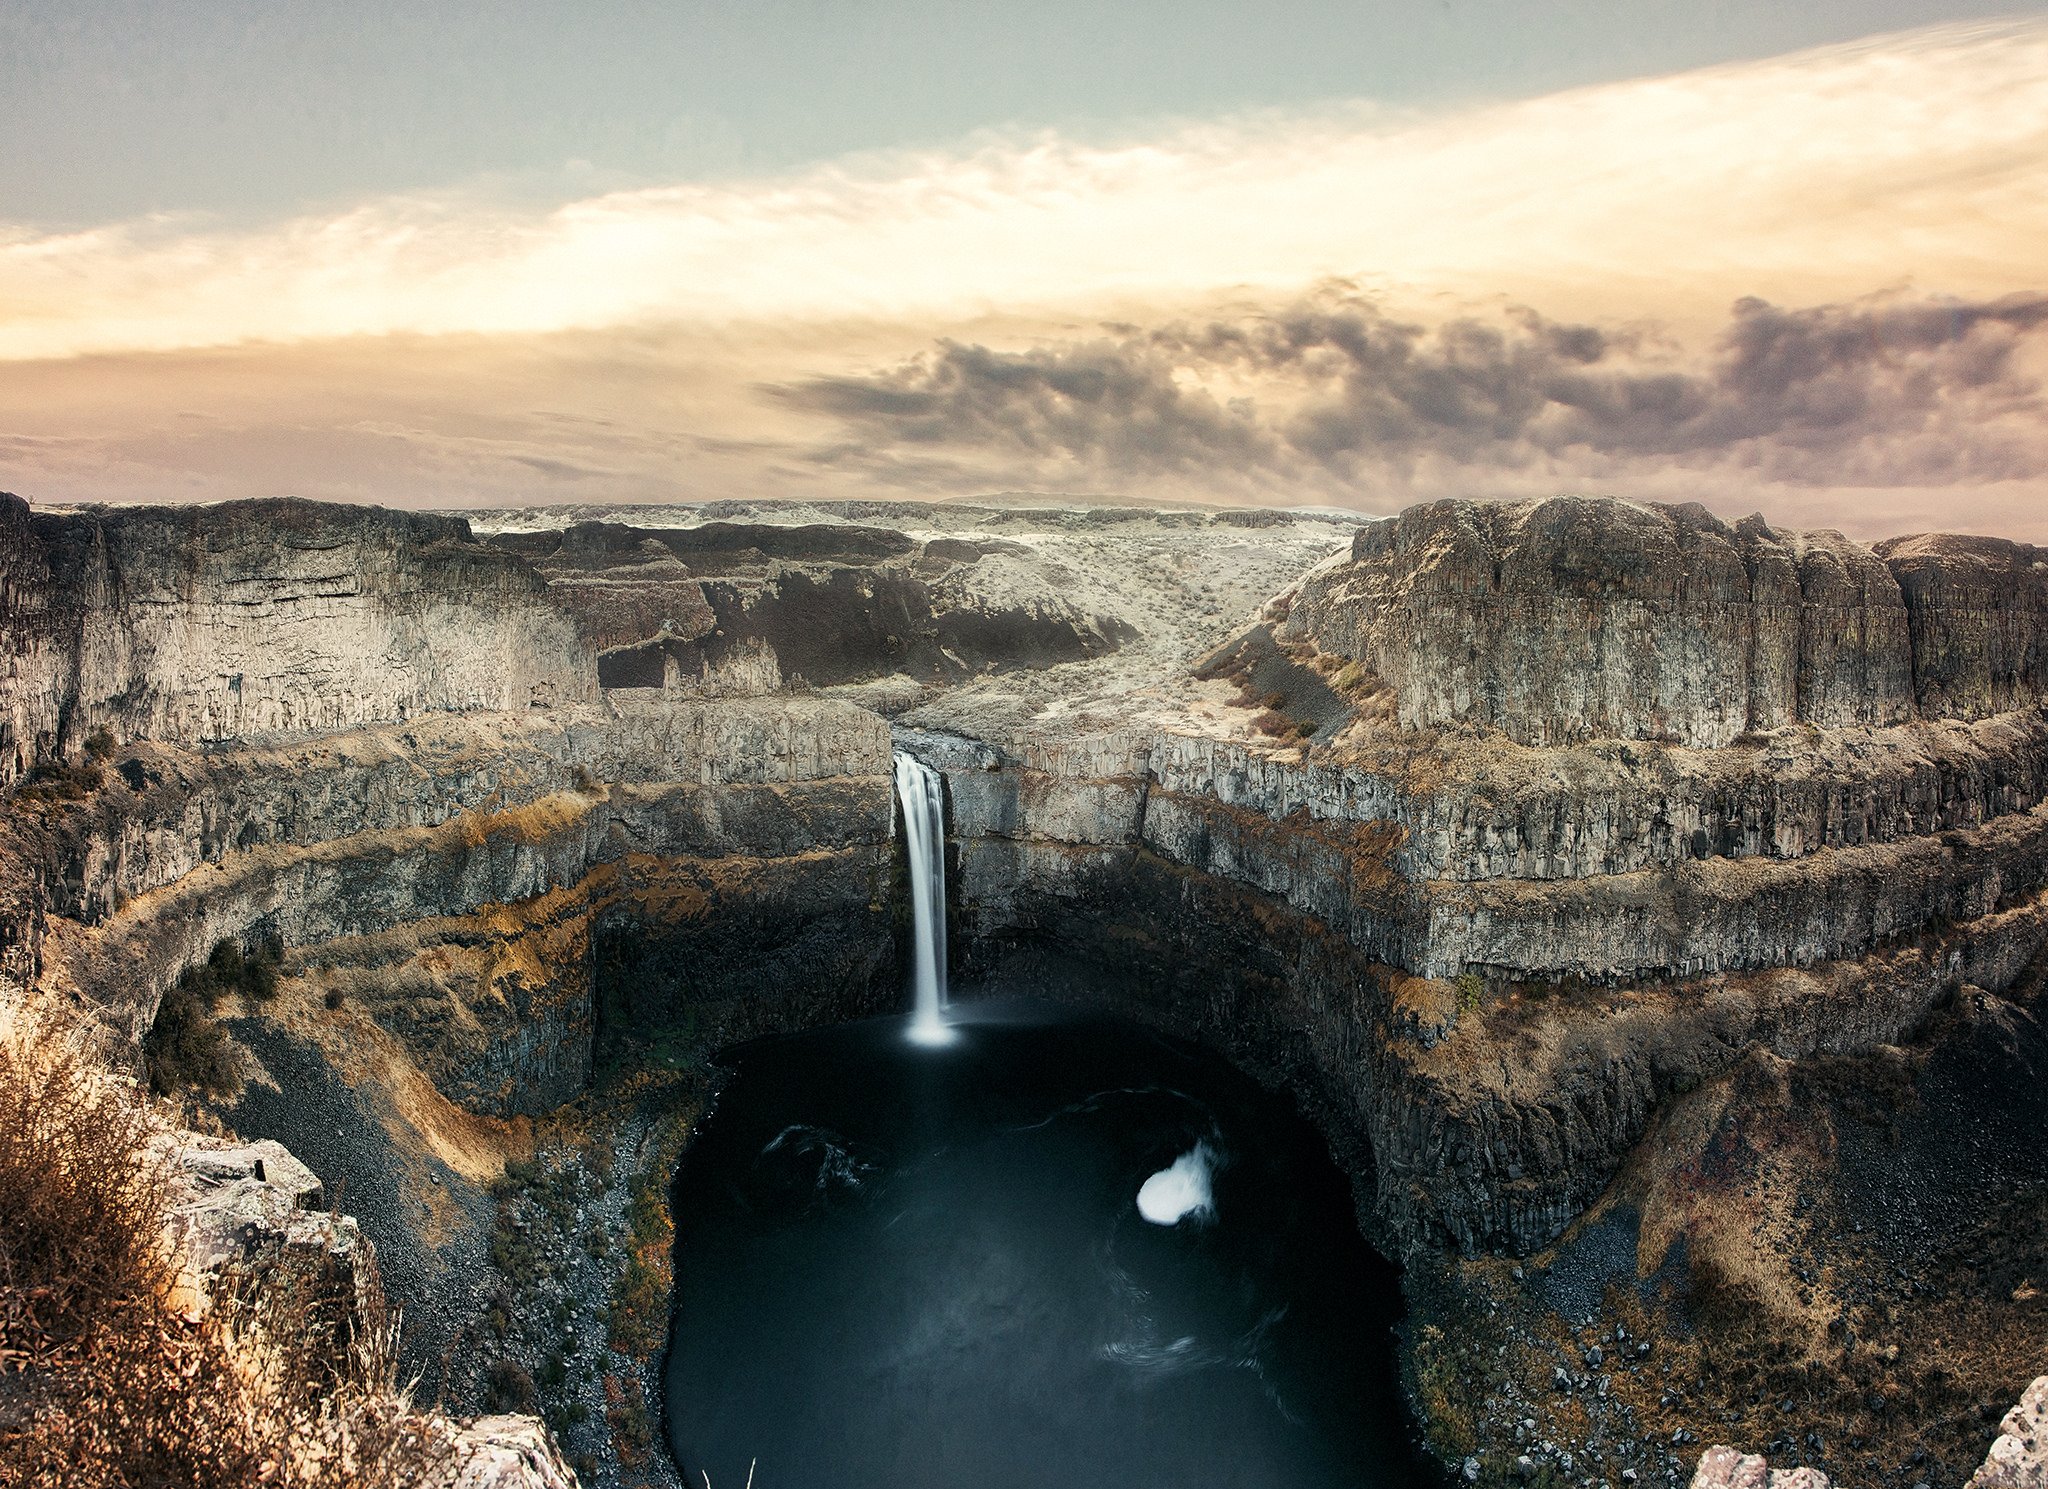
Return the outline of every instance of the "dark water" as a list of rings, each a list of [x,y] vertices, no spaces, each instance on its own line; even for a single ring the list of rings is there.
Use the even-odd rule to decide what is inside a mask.
[[[753,1461],[756,1489],[1031,1489],[1384,1486],[1441,1483],[1414,1454],[1398,1402],[1391,1330],[1399,1309],[1395,1270],[1359,1239],[1346,1183],[1305,1124],[1221,1060],[1116,1020],[983,1004],[947,1048],[922,1048],[906,1039],[907,1020],[873,1021],[744,1046],[730,1057],[734,1073],[676,1180],[678,1308],[667,1369],[669,1436],[690,1485],[742,1489]],[[1201,1145],[1211,1157],[1211,1208],[1166,1227],[1142,1219],[1135,1202],[1143,1183]]]

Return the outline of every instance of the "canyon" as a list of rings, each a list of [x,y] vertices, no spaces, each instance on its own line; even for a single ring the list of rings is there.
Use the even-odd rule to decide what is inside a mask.
[[[1962,1484],[2048,1357],[2048,1031],[2048,552],[1993,538],[1917,535],[1878,544],[1600,498],[1431,503],[1389,518],[1023,500],[406,513],[292,501],[59,511],[0,495],[0,993],[78,1009],[189,1119],[292,1154],[367,1239],[408,1367],[454,1417],[539,1415],[585,1482],[671,1482],[651,1435],[669,1236],[667,1169],[715,1087],[718,1049],[905,1006],[909,905],[891,751],[908,751],[940,777],[955,989],[1089,1001],[1214,1048],[1301,1108],[1352,1181],[1361,1231],[1404,1269],[1403,1375],[1427,1445],[1467,1483],[1683,1483],[1714,1443],[1859,1484]]]

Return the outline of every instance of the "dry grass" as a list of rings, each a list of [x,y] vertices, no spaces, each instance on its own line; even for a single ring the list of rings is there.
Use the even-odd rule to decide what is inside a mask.
[[[163,1242],[171,1187],[157,1120],[141,1092],[112,1074],[89,1038],[48,1014],[17,1004],[0,1007],[0,1486],[65,1484],[83,1489],[417,1483],[446,1462],[446,1425],[413,1413],[393,1386],[390,1332],[381,1318],[363,1319],[318,1269],[277,1258],[226,1279],[201,1323],[191,1323],[167,1306],[176,1263]]]

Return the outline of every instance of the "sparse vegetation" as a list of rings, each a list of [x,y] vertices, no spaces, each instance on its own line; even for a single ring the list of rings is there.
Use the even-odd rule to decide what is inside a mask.
[[[483,1398],[486,1411],[497,1413],[535,1414],[538,1409],[538,1398],[535,1381],[529,1372],[514,1361],[502,1358],[492,1361],[486,1368]]]
[[[163,994],[156,1017],[142,1045],[150,1086],[157,1095],[170,1095],[184,1088],[205,1092],[225,1092],[233,1087],[234,1067],[226,1036],[212,1016],[213,1001],[184,977]]]
[[[418,1482],[433,1469],[446,1445],[434,1421],[414,1415],[393,1388],[388,1330],[350,1327],[317,1281],[282,1262],[232,1279],[197,1324],[169,1309],[170,1260],[161,1246],[169,1175],[155,1120],[135,1087],[112,1076],[85,1036],[16,1005],[0,1009],[0,1359],[9,1369],[10,1410],[0,1418],[0,1485],[124,1489],[134,1486],[389,1485]]]
[[[277,995],[281,950],[274,940],[264,939],[253,953],[245,954],[239,942],[226,938],[215,945],[205,964],[187,969],[161,999],[157,1015],[142,1045],[151,1088],[161,1096],[185,1089],[217,1093],[233,1089],[235,1071],[226,1035],[213,1016],[221,998],[232,993],[265,1002]]]
[[[104,773],[98,764],[88,761],[76,764],[61,759],[40,764],[30,771],[16,795],[21,801],[83,801],[104,784]]]
[[[611,1430],[613,1443],[622,1464],[629,1469],[640,1469],[648,1463],[653,1448],[653,1426],[640,1382],[635,1377],[608,1373],[603,1378],[606,1421]]]
[[[664,1193],[689,1132],[687,1121],[674,1115],[660,1126],[633,1180],[630,1191],[625,1255],[606,1323],[610,1347],[635,1358],[649,1358],[660,1345],[669,1302],[674,1228]]]
[[[1455,986],[1457,991],[1459,1008],[1462,1013],[1476,1012],[1480,1005],[1485,989],[1484,981],[1475,973],[1468,971],[1456,978]]]

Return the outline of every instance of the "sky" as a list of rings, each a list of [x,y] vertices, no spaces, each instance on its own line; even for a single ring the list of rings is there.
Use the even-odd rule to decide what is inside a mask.
[[[279,493],[416,506],[964,496],[1013,490],[1392,511],[1417,499],[1596,491],[1874,536],[1941,527],[2048,538],[2048,10],[1923,3],[1548,3],[987,5],[776,0],[721,4],[91,4],[0,8],[0,486],[42,502],[206,500]]]

